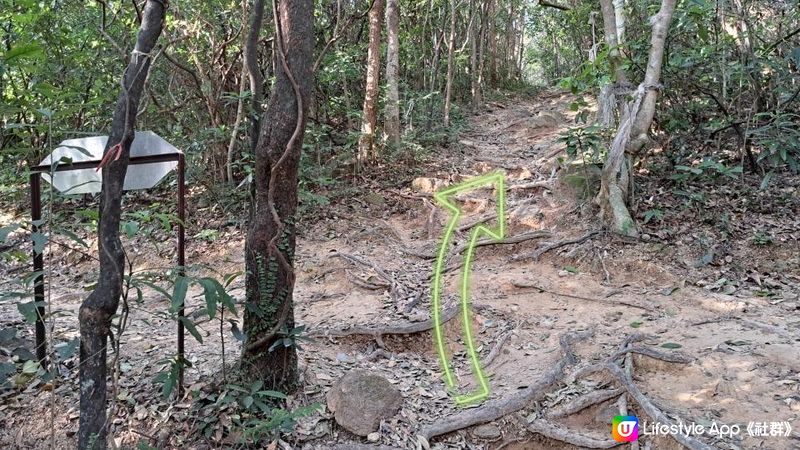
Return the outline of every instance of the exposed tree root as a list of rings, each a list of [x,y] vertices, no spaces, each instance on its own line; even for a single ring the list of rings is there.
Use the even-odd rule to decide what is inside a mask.
[[[462,411],[452,416],[449,416],[422,428],[419,435],[427,441],[434,437],[479,424],[490,422],[523,409],[542,395],[545,391],[564,377],[564,369],[574,364],[576,360],[571,348],[571,344],[578,340],[585,339],[593,335],[593,329],[584,331],[567,333],[561,337],[560,343],[565,356],[541,378],[530,386],[507,397],[489,401],[479,407]]]
[[[545,181],[540,181],[527,183],[523,184],[513,185],[508,187],[508,190],[518,190],[539,188],[550,189],[552,188],[553,180],[549,180]]]
[[[609,359],[614,360],[624,355],[631,353],[635,353],[643,355],[666,362],[687,364],[693,362],[695,358],[678,353],[667,353],[656,350],[652,348],[641,346],[637,346],[633,347],[627,347],[619,350]]]
[[[568,429],[543,419],[536,419],[527,425],[527,429],[531,432],[543,435],[548,438],[574,445],[579,447],[595,449],[607,449],[622,445],[612,439],[605,439],[581,434],[574,430]]]
[[[389,275],[381,268],[374,263],[363,258],[353,255],[338,252],[330,254],[330,258],[338,257],[346,260],[357,265],[361,265],[366,267],[371,268],[377,273],[377,275],[384,279],[387,283],[392,284],[395,279]]]
[[[549,244],[535,251],[530,255],[519,255],[511,259],[515,261],[530,259],[538,261],[541,256],[550,251],[569,245],[580,244],[601,233],[601,230],[593,230],[582,236],[577,238],[569,239]]]
[[[507,341],[513,333],[513,331],[508,331],[499,337],[496,343],[487,356],[483,362],[483,367],[485,368],[492,364],[495,359],[501,352],[503,347]]]
[[[604,364],[591,365],[578,370],[573,376],[576,378],[598,372],[606,371],[616,379],[616,380],[640,406],[653,421],[668,426],[672,426],[673,422],[650,401],[626,375],[624,371],[618,365],[611,363],[602,363]],[[691,450],[713,450],[713,448],[702,442],[690,436],[679,433],[672,436],[678,442]]]
[[[372,283],[368,281],[362,279],[349,271],[345,271],[346,274],[349,281],[355,285],[364,289],[371,290],[379,290],[386,289],[390,287],[390,285],[386,283]]]
[[[501,245],[516,244],[535,239],[550,237],[553,234],[548,231],[538,230],[513,236],[499,240],[485,239],[476,242],[475,247],[479,247],[493,245]],[[453,254],[457,255],[463,253],[469,247],[469,243],[467,242],[459,246],[454,250]]]
[[[424,321],[397,325],[395,324],[380,327],[356,325],[346,328],[332,329],[331,328],[313,330],[309,333],[314,336],[323,336],[340,337],[356,335],[378,336],[387,335],[394,335],[413,334],[428,331],[434,328],[434,320],[431,318]],[[442,323],[447,322],[457,316],[460,309],[460,305],[456,305],[444,310],[442,316]]]
[[[552,295],[576,299],[594,302],[606,303],[618,306],[622,305],[644,310],[651,311],[655,310],[654,307],[647,305],[643,305],[617,300],[611,300],[600,298],[594,298],[577,295],[558,292],[546,289],[533,283],[511,282],[515,287],[523,289],[535,289],[541,292],[548,293]]]
[[[585,409],[611,399],[620,395],[624,390],[620,388],[614,388],[591,391],[584,395],[577,397],[554,408],[545,413],[545,418],[550,419],[557,419],[575,414]]]

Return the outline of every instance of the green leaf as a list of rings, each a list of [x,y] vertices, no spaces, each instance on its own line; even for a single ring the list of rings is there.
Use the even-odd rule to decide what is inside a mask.
[[[248,409],[251,407],[255,399],[251,396],[246,396],[243,400],[243,406]]]
[[[40,255],[43,251],[45,246],[48,241],[49,237],[47,235],[40,232],[35,232],[31,234],[31,238],[33,242],[34,252],[36,255]]]
[[[171,299],[172,311],[175,312],[179,310],[184,304],[185,299],[189,284],[189,278],[182,276],[177,276],[174,284],[172,296],[169,298]]]
[[[3,55],[3,59],[6,64],[9,64],[15,60],[27,58],[35,59],[43,57],[44,53],[42,47],[34,43],[29,44],[23,44],[14,47]]]
[[[661,345],[662,348],[671,349],[677,349],[682,348],[682,345],[681,344],[673,343],[665,343]]]
[[[89,246],[87,243],[73,232],[69,230],[65,229],[63,229],[59,232],[85,248],[88,248]]]
[[[676,165],[675,168],[682,171],[692,173],[696,175],[702,175],[703,171],[700,169],[692,167],[681,165]]]
[[[29,360],[24,363],[22,370],[22,374],[36,374],[39,368],[39,364],[37,361]]]
[[[631,321],[630,325],[632,328],[636,328],[637,329],[641,327],[643,323],[642,321],[637,320],[632,322]]]
[[[283,393],[278,391],[270,390],[266,390],[262,391],[259,391],[258,394],[269,397],[280,399],[287,399],[288,397]]]
[[[121,224],[121,228],[124,234],[130,239],[135,236],[139,229],[139,222],[131,220],[133,221],[126,221]]]
[[[181,317],[180,319],[186,329],[198,342],[202,344],[203,342],[202,336],[201,336],[196,327],[195,323],[186,317]]]
[[[11,224],[0,228],[0,243],[5,243],[9,235],[20,227],[19,224]]]
[[[75,338],[70,341],[58,344],[54,347],[59,357],[62,361],[68,359],[74,355],[78,347],[80,341],[79,338]]]
[[[38,302],[32,301],[25,303],[18,303],[17,305],[18,311],[22,314],[24,318],[27,323],[35,323],[37,319],[37,306],[44,306],[44,302]]]
[[[11,375],[16,373],[16,365],[12,363],[2,362],[4,363],[0,363],[0,386],[4,385],[10,376]]]
[[[4,343],[9,341],[16,337],[17,331],[15,328],[10,327],[6,328],[0,329],[0,343]]]
[[[212,278],[203,278],[198,281],[204,289],[204,293],[203,293],[206,303],[206,310],[210,319],[214,319],[217,309],[217,303],[221,300],[221,296],[225,295],[225,291],[221,284],[216,280]]]

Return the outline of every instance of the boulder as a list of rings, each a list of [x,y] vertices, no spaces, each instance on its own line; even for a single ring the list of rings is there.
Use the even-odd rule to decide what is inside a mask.
[[[396,414],[402,403],[402,397],[400,392],[382,376],[362,370],[355,370],[347,373],[333,385],[326,396],[328,409],[333,412],[336,422],[345,429],[357,435],[364,437],[378,430],[381,420],[388,419]]]

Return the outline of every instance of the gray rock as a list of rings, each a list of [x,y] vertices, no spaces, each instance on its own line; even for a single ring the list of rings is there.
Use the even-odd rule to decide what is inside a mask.
[[[326,396],[328,409],[333,412],[336,422],[345,429],[357,435],[364,437],[378,430],[381,420],[390,418],[396,414],[402,403],[402,397],[399,391],[380,375],[361,370],[354,370],[347,373],[333,385]]]
[[[500,438],[502,435],[501,430],[496,425],[490,424],[486,424],[475,427],[472,432],[475,437],[481,439],[491,440]]]

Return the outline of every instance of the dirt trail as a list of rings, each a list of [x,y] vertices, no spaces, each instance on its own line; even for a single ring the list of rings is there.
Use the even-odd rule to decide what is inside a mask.
[[[577,345],[578,365],[602,361],[615,352],[627,337],[637,332],[647,336],[642,347],[692,359],[690,363],[670,363],[637,354],[633,359],[633,377],[638,388],[670,418],[705,425],[739,425],[742,431],[738,436],[705,440],[724,448],[798,448],[794,437],[750,438],[746,432],[748,422],[793,422],[800,409],[797,395],[800,348],[796,347],[797,326],[780,306],[761,298],[737,298],[686,286],[659,257],[632,259],[624,245],[606,237],[548,252],[539,263],[523,258],[547,243],[582,236],[598,224],[582,223],[576,211],[588,207],[569,187],[555,179],[549,188],[509,190],[509,236],[540,230],[552,231],[553,237],[512,245],[482,247],[478,251],[471,281],[474,321],[481,356],[484,360],[501,340],[505,345],[487,369],[495,399],[513,397],[522,388],[539,379],[560,360],[559,337],[573,331],[594,329],[594,336]],[[300,301],[300,316],[305,323],[336,327],[346,324],[377,324],[429,315],[427,276],[432,271],[432,262],[408,254],[433,254],[446,217],[421,199],[408,211],[377,222],[366,213],[360,226],[331,224],[342,236],[308,241],[299,255],[306,274],[301,281],[301,297],[317,301]],[[473,117],[457,145],[436,162],[439,170],[412,184],[418,187],[439,187],[497,169],[505,169],[511,186],[553,180],[557,133],[571,126],[570,97],[552,93],[532,102],[525,101],[491,105],[489,112]],[[401,388],[407,397],[399,420],[384,437],[384,444],[408,443],[419,427],[457,412],[445,391],[429,332],[386,343],[393,359],[359,360],[375,347],[369,340],[339,339],[316,348],[308,365],[312,380],[321,373],[335,378],[354,366],[383,372]],[[364,257],[406,286],[426,293],[410,310],[405,298],[393,298],[383,289],[373,291],[357,287],[347,277],[375,281],[376,271],[342,261],[326,262],[326,252],[341,252]],[[480,448],[494,448],[516,439],[529,442],[503,448],[571,448],[568,444],[534,437],[521,430],[513,416],[496,422],[504,435],[495,442],[483,440],[473,432],[451,435],[447,443],[470,442]],[[616,398],[558,422],[575,432],[608,438],[611,417],[617,414]],[[602,376],[568,385],[526,412],[546,411],[573,397],[610,383]],[[458,320],[454,320],[449,336],[463,387],[474,387],[459,336]],[[474,213],[464,222],[492,211],[491,192],[466,198],[463,206]],[[456,299],[457,270],[445,281],[452,299]],[[657,449],[680,448],[671,438],[653,440]],[[646,417],[636,404],[630,404],[631,413]],[[341,362],[343,353],[354,361]]]
[[[593,335],[574,344],[577,367],[606,360],[635,332],[646,336],[637,346],[692,360],[688,363],[666,362],[638,354],[633,357],[633,380],[646,397],[671,418],[706,425],[740,425],[742,432],[738,436],[704,440],[718,448],[798,448],[797,437],[747,437],[747,422],[792,422],[800,412],[798,324],[779,303],[763,298],[732,297],[690,287],[658,255],[657,242],[625,243],[603,234],[549,251],[538,262],[529,257],[548,244],[585,235],[597,227],[588,213],[592,205],[561,181],[554,166],[558,133],[571,126],[570,96],[550,92],[537,98],[490,105],[486,112],[471,118],[466,132],[430,166],[432,171],[400,191],[379,191],[337,209],[337,216],[311,226],[299,241],[297,259],[296,319],[317,333],[354,326],[385,326],[426,321],[430,315],[430,281],[434,253],[447,216],[431,204],[431,190],[498,169],[505,170],[508,180],[508,236],[518,236],[540,230],[552,235],[517,244],[483,246],[477,252],[472,278],[473,327],[492,387],[492,402],[513,397],[545,376],[564,357],[558,340],[567,333],[591,329]],[[304,391],[293,400],[296,404],[323,403],[326,390],[349,369],[362,368],[381,373],[401,390],[405,400],[399,414],[382,428],[380,443],[401,448],[417,448],[417,435],[424,426],[462,412],[446,392],[430,331],[407,335],[318,337],[300,352]],[[136,442],[139,436],[124,429],[151,430],[154,436],[177,414],[172,407],[152,403],[159,388],[148,381],[162,359],[172,352],[173,333],[169,322],[133,320],[124,341],[126,372],[123,386],[138,403],[115,421],[125,442]],[[522,412],[495,421],[487,429],[466,429],[439,439],[449,448],[564,449],[576,447],[527,432],[521,424],[585,393],[616,385],[602,373],[549,389],[549,394]],[[31,414],[45,414],[46,405],[32,405],[31,397],[2,398],[0,447],[17,441],[34,448],[47,437],[48,424],[30,420]],[[329,411],[302,420],[289,440],[295,448],[333,448],[333,443],[362,442],[336,425]],[[187,351],[195,367],[187,372],[187,384],[199,386],[215,375],[220,363],[218,325],[207,323],[199,326],[206,340],[203,345],[189,341]],[[554,422],[573,432],[609,439],[611,418],[619,413],[617,397]],[[235,244],[189,253],[190,261],[212,264],[224,273],[243,269],[238,235],[226,237]],[[464,392],[474,386],[457,320],[446,326],[456,372]],[[57,427],[71,436],[77,426],[74,372],[59,394]],[[462,198],[468,223],[493,212],[492,192],[478,191]],[[74,314],[83,295],[56,287],[61,307]],[[447,301],[457,302],[458,269],[446,276]],[[163,306],[163,299],[149,298],[132,314],[147,319],[147,308]],[[681,448],[669,437],[652,440],[655,449]],[[649,258],[633,257],[630,246],[654,247]],[[227,342],[228,362],[239,356],[236,343]],[[645,420],[641,407],[629,400],[629,412]],[[61,340],[75,335],[74,329],[58,335]],[[456,241],[463,244],[467,233],[461,232]],[[232,293],[242,297],[241,284]]]

